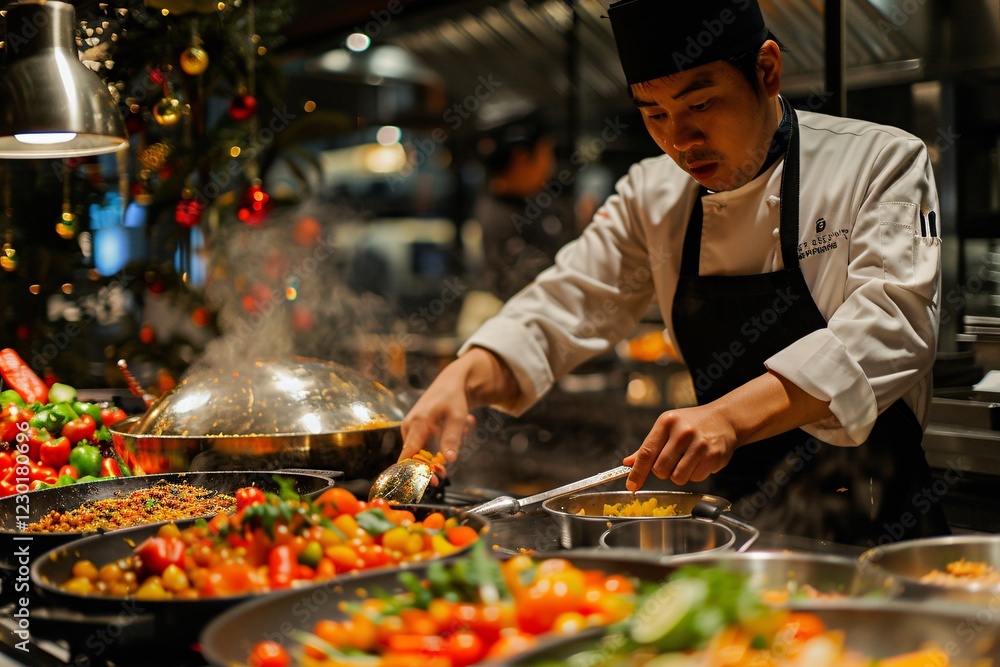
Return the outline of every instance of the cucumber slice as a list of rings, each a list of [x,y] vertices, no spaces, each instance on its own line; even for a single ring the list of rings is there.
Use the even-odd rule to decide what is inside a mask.
[[[646,598],[635,612],[629,626],[629,635],[636,642],[642,644],[654,644],[662,650],[679,650],[687,648],[699,639],[696,617],[706,601],[708,593],[708,585],[703,580],[692,578],[674,579],[665,584]]]

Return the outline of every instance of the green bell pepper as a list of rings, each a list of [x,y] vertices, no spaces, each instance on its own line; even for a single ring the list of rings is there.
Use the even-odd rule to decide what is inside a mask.
[[[49,409],[50,413],[56,415],[61,421],[60,428],[69,422],[79,418],[79,414],[74,410],[71,404],[67,403],[59,403],[52,405]]]
[[[85,444],[79,444],[71,450],[69,458],[69,464],[75,467],[79,474],[81,480],[85,477],[89,476],[100,477],[101,469],[102,456],[99,448],[93,445]]]
[[[76,401],[72,405],[73,408],[78,415],[88,414],[93,418],[98,425],[102,424],[101,412],[101,408],[100,404]]]
[[[25,404],[21,396],[15,390],[5,390],[0,393],[0,409],[11,405],[15,405],[22,408]]]
[[[35,413],[29,421],[29,426],[39,430],[45,430],[51,434],[57,434],[66,421],[57,414],[53,413],[50,409],[44,409]]]

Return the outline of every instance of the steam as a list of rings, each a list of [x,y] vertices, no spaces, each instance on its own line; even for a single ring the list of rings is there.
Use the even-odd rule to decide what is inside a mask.
[[[238,368],[254,360],[300,356],[330,360],[355,369],[384,384],[393,384],[387,364],[378,360],[387,350],[372,349],[370,333],[391,330],[392,323],[398,319],[386,299],[368,292],[358,293],[348,284],[352,261],[350,250],[334,246],[337,221],[357,220],[357,214],[333,206],[323,207],[313,204],[273,212],[259,228],[240,224],[223,225],[211,235],[208,263],[210,267],[205,289],[205,305],[215,312],[220,335],[206,345],[203,355],[190,366],[188,373],[207,367]]]

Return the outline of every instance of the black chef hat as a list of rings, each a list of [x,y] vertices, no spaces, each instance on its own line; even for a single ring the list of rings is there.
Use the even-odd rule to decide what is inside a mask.
[[[670,75],[714,61],[733,57],[760,46],[769,36],[757,0],[621,0],[610,5],[608,12],[625,76],[630,85]]]

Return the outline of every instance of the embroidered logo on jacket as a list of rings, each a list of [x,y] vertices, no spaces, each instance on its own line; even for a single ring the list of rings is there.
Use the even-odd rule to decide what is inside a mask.
[[[820,217],[815,223],[815,233],[818,234],[824,231],[826,227],[826,222],[825,218]]]
[[[822,217],[815,221],[814,225],[816,233],[815,237],[807,241],[798,244],[797,250],[799,261],[807,257],[822,254],[837,249],[839,243],[846,243],[849,230],[845,229],[827,231],[828,222]]]

